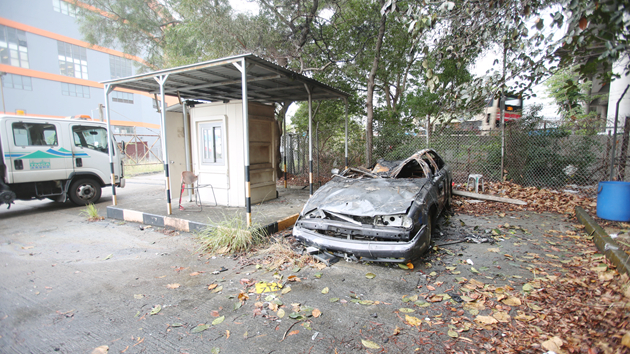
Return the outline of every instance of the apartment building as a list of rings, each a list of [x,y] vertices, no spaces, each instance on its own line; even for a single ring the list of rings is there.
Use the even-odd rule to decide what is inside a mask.
[[[51,117],[62,117],[87,115],[96,120],[105,119],[99,107],[105,102],[103,86],[99,82],[106,80],[134,75],[143,61],[139,58],[130,56],[112,48],[95,47],[82,40],[76,17],[76,6],[63,0],[16,0],[12,1],[0,1],[0,74],[2,78],[2,99],[0,112]],[[117,90],[110,94],[110,117],[116,133],[154,134],[159,128],[160,117],[152,97],[145,93]]]

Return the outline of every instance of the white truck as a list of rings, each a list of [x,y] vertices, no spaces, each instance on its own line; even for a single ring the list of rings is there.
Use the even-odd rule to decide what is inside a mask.
[[[93,204],[101,198],[101,188],[113,184],[121,188],[125,186],[121,154],[115,147],[115,142],[108,143],[107,127],[105,123],[85,120],[46,118],[12,115],[0,115],[0,154],[3,158],[0,162],[0,205],[7,204],[9,208],[15,199],[26,200],[47,198],[64,203],[68,198],[77,205]],[[108,153],[108,148],[113,148],[114,181],[111,180],[111,171]]]

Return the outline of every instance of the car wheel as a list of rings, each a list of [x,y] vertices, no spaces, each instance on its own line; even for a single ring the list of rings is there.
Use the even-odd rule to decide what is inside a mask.
[[[100,199],[102,191],[100,186],[95,180],[91,179],[79,179],[72,183],[68,192],[70,200],[77,205],[83,205],[92,204],[96,202]]]

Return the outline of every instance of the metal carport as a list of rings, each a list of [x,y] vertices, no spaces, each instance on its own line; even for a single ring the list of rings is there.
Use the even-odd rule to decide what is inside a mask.
[[[312,100],[343,99],[346,105],[345,130],[345,165],[348,165],[348,148],[347,144],[348,126],[348,94],[251,54],[244,54],[129,77],[103,81],[105,96],[105,113],[110,140],[112,140],[109,107],[109,95],[114,88],[120,88],[145,92],[154,95],[159,94],[161,99],[161,135],[166,186],[167,215],[172,214],[167,145],[164,128],[166,120],[165,95],[176,97],[181,101],[192,100],[228,102],[232,100],[242,100],[244,127],[245,194],[246,200],[247,225],[251,225],[251,212],[249,154],[248,102],[273,103],[309,100],[309,192],[313,195],[312,116]],[[114,169],[111,149],[108,149],[113,182]],[[112,183],[112,193],[113,205],[117,205],[115,186]],[[183,104],[185,125],[187,117],[186,108]],[[186,130],[186,144],[191,143]],[[286,135],[286,119],[282,133]],[[286,176],[286,152],[284,162]]]

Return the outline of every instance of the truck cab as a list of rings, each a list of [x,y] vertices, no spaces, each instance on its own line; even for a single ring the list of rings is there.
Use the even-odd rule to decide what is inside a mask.
[[[0,115],[0,152],[4,158],[0,162],[0,204],[11,204],[15,199],[26,200],[47,198],[64,203],[67,199],[78,205],[94,203],[100,199],[102,188],[113,183],[119,187],[124,187],[122,159],[114,141],[108,142],[107,127],[105,123],[85,120],[45,118],[22,116]],[[113,182],[109,160],[109,149],[112,149],[114,173]]]

